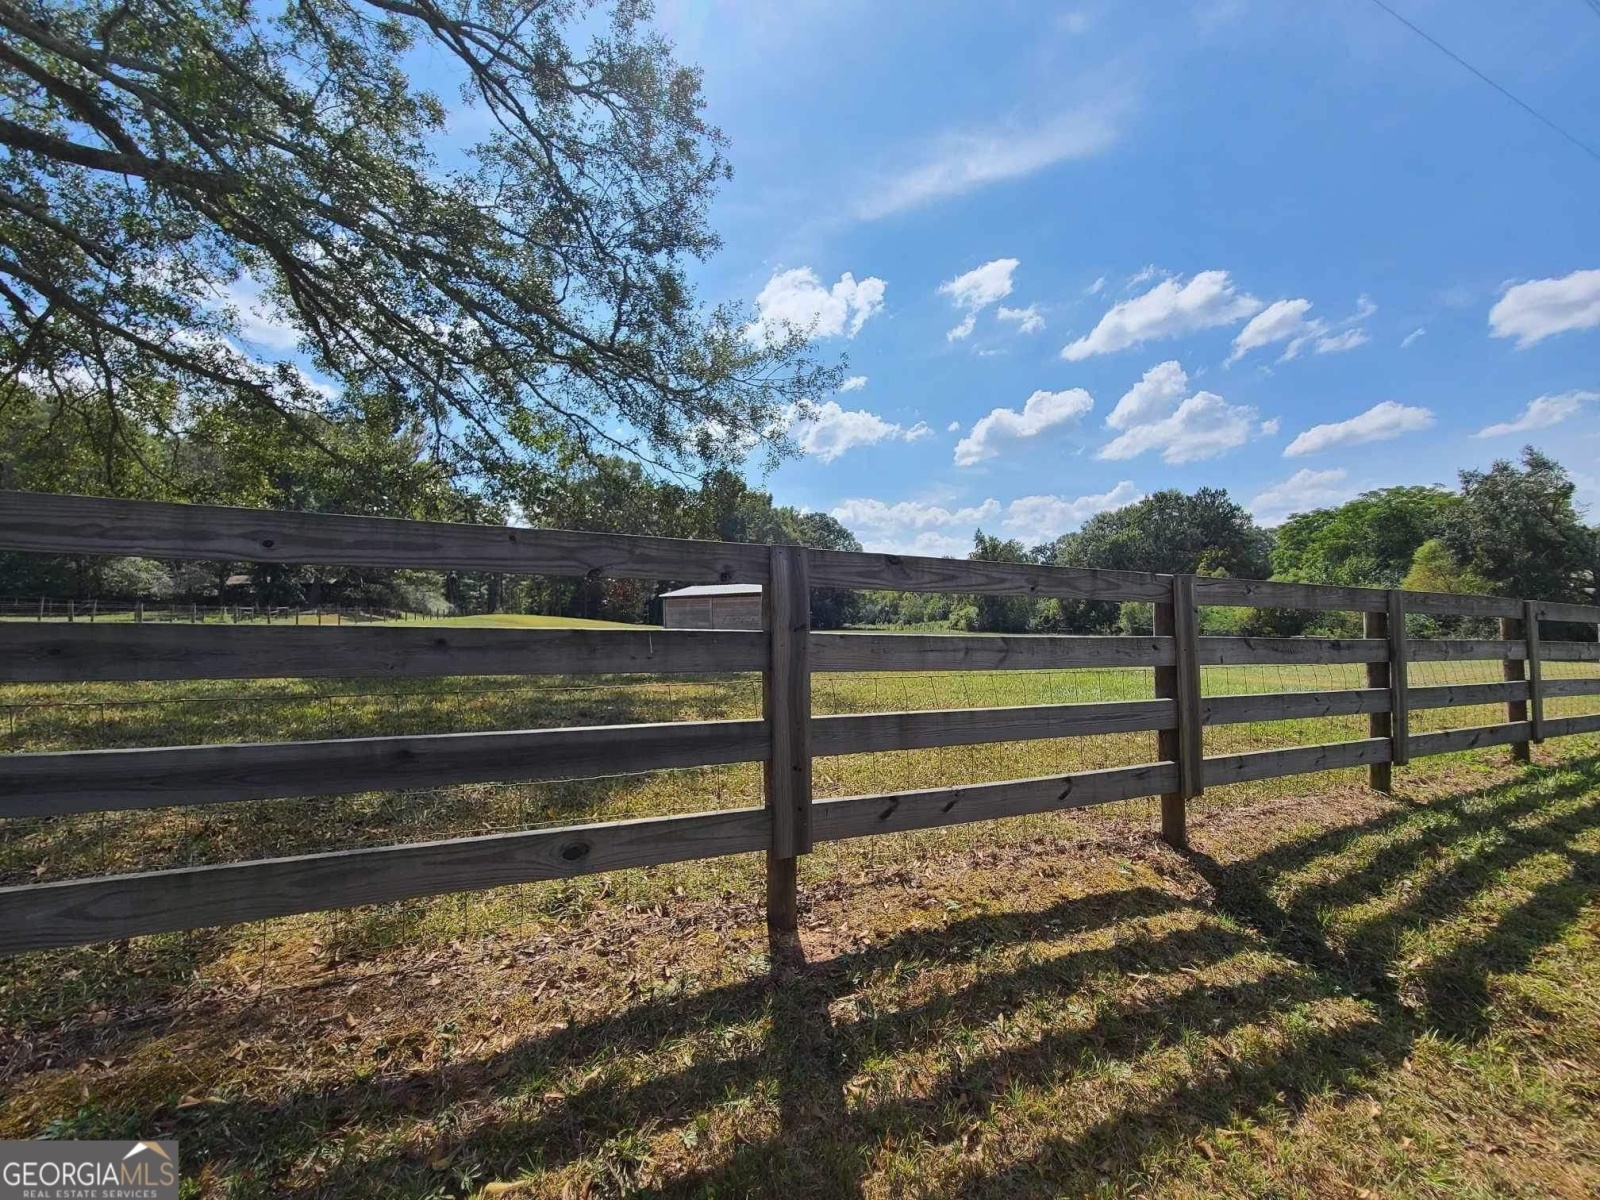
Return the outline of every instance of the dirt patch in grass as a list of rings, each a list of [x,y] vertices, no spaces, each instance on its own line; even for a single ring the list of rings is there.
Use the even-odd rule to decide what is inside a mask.
[[[1344,783],[1310,794],[1197,805],[1188,855],[1165,848],[1136,809],[975,826],[965,840],[901,839],[818,856],[804,868],[799,946],[770,948],[746,866],[720,877],[663,870],[542,888],[537,899],[448,935],[427,924],[412,937],[341,941],[318,921],[275,922],[254,939],[201,934],[51,957],[53,992],[42,983],[45,959],[10,966],[0,1047],[0,1135],[177,1136],[190,1196],[1057,1196],[1592,1196],[1600,1192],[1600,762],[1580,756],[1517,772],[1491,754],[1433,764],[1393,799]],[[66,1003],[60,973],[80,971],[78,999]]]

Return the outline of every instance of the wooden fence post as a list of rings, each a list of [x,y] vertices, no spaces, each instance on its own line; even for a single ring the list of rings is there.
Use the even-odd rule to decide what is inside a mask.
[[[768,633],[769,661],[763,680],[763,704],[771,752],[764,766],[764,799],[773,819],[767,866],[767,919],[770,933],[795,934],[798,920],[797,859],[812,848],[812,770],[810,744],[811,690],[809,655],[810,611],[807,553],[803,547],[772,546],[768,584],[763,590],[763,623]]]
[[[1536,601],[1524,601],[1524,635],[1526,647],[1526,671],[1529,691],[1528,714],[1530,725],[1530,741],[1536,744],[1544,741],[1543,685],[1538,607]]]
[[[1399,766],[1407,765],[1409,761],[1409,729],[1408,650],[1404,592],[1399,589],[1390,589],[1387,596],[1388,608],[1387,620],[1389,657],[1389,684],[1391,708],[1391,764]]]
[[[1177,791],[1161,795],[1162,838],[1177,849],[1187,848],[1186,800],[1203,792],[1203,748],[1200,718],[1200,675],[1197,651],[1197,621],[1192,574],[1172,576],[1172,603],[1154,605],[1153,633],[1173,638],[1174,662],[1171,667],[1155,667],[1155,696],[1174,699],[1178,721],[1174,729],[1158,731],[1158,757],[1178,763],[1179,783]]]
[[[1499,631],[1501,639],[1508,641],[1524,641],[1523,621],[1511,618],[1500,618]],[[1525,661],[1506,658],[1502,662],[1503,679],[1509,682],[1522,681],[1526,679]],[[1507,721],[1514,723],[1528,721],[1528,705],[1526,699],[1507,701]],[[1512,761],[1521,765],[1531,762],[1530,745],[1529,741],[1517,741],[1509,745]]]
[[[1387,612],[1363,612],[1363,633],[1365,638],[1388,640],[1389,617]],[[1390,665],[1388,661],[1365,663],[1366,684],[1367,688],[1390,690]],[[1373,790],[1385,793],[1392,793],[1392,770],[1390,762],[1369,764],[1369,785]],[[1370,738],[1390,738],[1392,730],[1391,712],[1369,713],[1368,721]]]

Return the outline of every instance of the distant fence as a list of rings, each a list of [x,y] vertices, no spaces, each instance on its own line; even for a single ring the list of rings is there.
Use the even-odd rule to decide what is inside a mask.
[[[0,955],[737,853],[768,853],[768,921],[779,931],[796,927],[796,860],[816,843],[1160,796],[1163,837],[1184,846],[1186,803],[1209,786],[1366,765],[1374,786],[1388,790],[1392,764],[1478,746],[1526,746],[1550,737],[1600,731],[1600,714],[1546,718],[1546,698],[1600,694],[1600,678],[1544,679],[1544,662],[1600,662],[1600,643],[1541,640],[1540,621],[1600,623],[1600,608],[1562,603],[749,545],[0,492],[0,549],[45,553],[433,569],[763,585],[764,631],[741,631],[0,622],[0,683],[310,677],[762,673],[763,718],[293,742],[6,754],[0,757],[0,818],[25,818],[482,782],[583,778],[740,762],[762,762],[766,805],[0,888]],[[1152,603],[1153,636],[993,636],[812,633],[808,601],[811,588],[878,589]],[[1054,776],[813,800],[812,757],[1131,732],[1156,731],[1158,762]],[[1154,697],[1144,700],[812,717],[812,672],[1057,669],[1085,667],[1153,667]],[[1199,637],[1196,608],[1207,604],[1362,612],[1364,638]],[[1206,726],[1366,713],[1368,738],[1204,758],[1200,733]],[[1366,663],[1366,688],[1201,697],[1203,665]],[[1406,679],[1410,661],[1501,660],[1503,682],[1411,688]],[[1408,640],[1407,612],[1499,619],[1500,639]],[[1503,724],[1410,734],[1411,710],[1505,703]]]
[[[0,599],[0,618],[96,623],[100,620],[182,623],[265,621],[291,623],[347,623],[413,619],[417,614],[367,605],[335,604],[278,605],[208,601],[67,599],[54,597]]]

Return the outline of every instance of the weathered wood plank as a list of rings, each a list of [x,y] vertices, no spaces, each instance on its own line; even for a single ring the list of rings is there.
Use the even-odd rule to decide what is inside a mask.
[[[0,956],[149,934],[238,923],[411,898],[762,850],[770,846],[770,813],[759,807],[716,812],[577,826],[61,882],[0,888]]]
[[[1547,698],[1588,695],[1600,693],[1600,677],[1594,678],[1548,678],[1543,681],[1544,693]]]
[[[1524,605],[1523,627],[1526,649],[1525,661],[1528,689],[1528,715],[1531,743],[1541,743],[1545,740],[1542,676],[1540,625],[1538,606],[1534,601],[1526,601]]]
[[[1163,807],[1163,838],[1177,848],[1187,846],[1185,801],[1203,793],[1203,727],[1199,713],[1201,696],[1200,666],[1197,648],[1197,617],[1193,574],[1180,574],[1173,577],[1173,610],[1176,699],[1178,711],[1179,804]]]
[[[1387,660],[1388,644],[1380,639],[1348,639],[1301,637],[1199,637],[1198,642],[1199,661],[1205,665],[1246,665],[1312,663],[1355,663]]]
[[[1525,682],[1526,674],[1524,661],[1508,659],[1502,663],[1502,678],[1521,687],[1521,695],[1510,699],[1506,710],[1507,720],[1511,722],[1522,722],[1527,720],[1527,686]],[[1523,638],[1523,625],[1521,619],[1501,618],[1499,622],[1500,639],[1520,642]],[[1531,762],[1531,746],[1528,741],[1512,743],[1510,747],[1512,762],[1526,764]]]
[[[1408,639],[1407,651],[1409,661],[1416,662],[1499,660],[1506,659],[1520,661],[1525,658],[1526,648],[1524,642],[1496,639]]]
[[[1207,786],[1214,786],[1321,771],[1361,766],[1388,761],[1391,753],[1391,740],[1386,738],[1371,738],[1357,741],[1286,748],[1205,758],[1205,768]]]
[[[765,637],[757,631],[537,629],[407,625],[397,627],[280,625],[86,624],[0,622],[0,682],[147,681],[223,678],[404,677],[458,675],[691,674],[758,671],[766,664]]]
[[[1552,641],[1540,640],[1539,655],[1542,662],[1600,662],[1600,643],[1592,642],[1562,641]]]
[[[1540,617],[1545,620],[1595,625],[1600,623],[1600,607],[1560,602],[1538,601],[1536,605]]]
[[[1411,639],[1407,644],[1411,661],[1508,660],[1526,662],[1528,649],[1525,631],[1515,640],[1491,639]],[[1540,641],[1540,657],[1542,661],[1600,662],[1600,643],[1569,641]],[[1525,622],[1518,621],[1513,628],[1525,628]]]
[[[810,640],[813,672],[993,670],[1027,670],[1084,667],[1132,667],[1171,664],[1173,651],[1171,638],[1126,636],[1018,636],[814,633]]]
[[[1173,700],[1147,700],[1028,706],[834,715],[813,718],[812,751],[821,756],[1098,735],[1166,729],[1176,725],[1176,706]]]
[[[764,760],[768,751],[765,725],[753,719],[291,742],[0,754],[0,818],[39,817],[73,813],[440,787],[463,783],[601,777],[665,769]]]
[[[1517,702],[1526,698],[1527,686],[1525,682],[1509,681],[1498,683],[1412,687],[1408,690],[1409,707],[1413,709],[1433,709]]]
[[[1248,694],[1206,697],[1200,703],[1201,720],[1206,726],[1366,714],[1387,714],[1389,707],[1389,693],[1387,687],[1370,687],[1364,689]]]
[[[810,851],[812,838],[810,812],[812,802],[811,721],[811,678],[809,661],[810,597],[805,551],[795,546],[772,546],[769,585],[763,595],[763,619],[770,645],[770,663],[763,680],[764,717],[772,748],[764,768],[765,802],[773,814],[772,857],[785,860]],[[792,930],[794,921],[785,919],[782,928]],[[769,905],[769,920],[775,910]]]
[[[759,545],[314,513],[301,513],[0,491],[0,549],[86,555],[134,555],[165,559],[191,559],[546,574],[714,582],[766,582],[768,549]]]
[[[929,828],[997,818],[1085,807],[1106,802],[1159,794],[1177,787],[1177,764],[1159,763],[1058,776],[817,801],[813,809],[817,841],[825,841]]]
[[[1411,753],[1414,758],[1490,746],[1511,744],[1529,740],[1530,728],[1528,722],[1514,722],[1500,725],[1471,727],[1413,735],[1411,739]]]
[[[1132,572],[812,549],[808,553],[812,586],[817,587],[947,593],[1021,595],[1104,601],[1156,601],[1169,595],[1167,576]]]
[[[1177,767],[1178,786],[1161,794],[1159,798],[1163,837],[1175,837],[1179,846],[1186,837],[1186,807],[1182,791],[1182,733],[1176,719],[1172,726],[1157,732],[1157,757]],[[1173,665],[1156,666],[1153,671],[1153,692],[1156,697],[1170,700],[1176,712],[1180,687],[1176,661],[1177,656],[1176,637],[1176,588],[1165,602],[1152,605],[1152,633],[1172,640],[1174,646]]]
[[[1578,716],[1555,718],[1546,718],[1544,724],[1546,738],[1568,736],[1580,734],[1600,732],[1600,714],[1586,714]]]
[[[1473,594],[1435,593],[1406,591],[1405,596],[1407,611],[1431,615],[1445,615],[1466,616],[1492,619],[1510,616],[1520,613],[1520,603],[1515,599]]]
[[[1369,738],[1391,738],[1393,724],[1388,710],[1392,704],[1391,675],[1388,662],[1368,662],[1365,666],[1365,680],[1369,689],[1384,689],[1386,701],[1382,709],[1374,711],[1367,721]],[[1389,634],[1389,618],[1387,604],[1383,612],[1363,612],[1363,632],[1366,637],[1380,639],[1387,645]],[[1376,762],[1369,765],[1368,776],[1369,787],[1376,791],[1387,794],[1392,793],[1392,764],[1388,762]]]
[[[1264,607],[1326,611],[1380,611],[1384,606],[1384,593],[1378,589],[1226,578],[1201,577],[1196,579],[1196,598],[1200,604],[1208,606]]]
[[[1283,582],[1201,577],[1196,582],[1197,599],[1202,605],[1260,607],[1323,611],[1386,612],[1388,603],[1384,589]],[[1421,592],[1405,592],[1408,611],[1440,615],[1460,615],[1486,617],[1510,616],[1521,611],[1517,601],[1498,597]]]
[[[1391,704],[1390,709],[1392,750],[1390,761],[1393,766],[1405,766],[1409,761],[1408,641],[1406,631],[1406,594],[1398,589],[1391,589],[1388,594],[1388,609],[1387,618]]]

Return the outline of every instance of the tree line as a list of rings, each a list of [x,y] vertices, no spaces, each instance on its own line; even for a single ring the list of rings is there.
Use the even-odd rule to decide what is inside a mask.
[[[1089,519],[1080,530],[1032,547],[977,531],[971,559],[1154,572],[1177,572],[1336,585],[1487,594],[1593,604],[1600,565],[1600,530],[1586,525],[1574,502],[1574,483],[1560,463],[1530,446],[1515,461],[1499,460],[1486,471],[1460,471],[1458,487],[1404,486],[1372,490],[1340,505],[1292,515],[1276,528],[1263,528],[1224,489],[1166,490]],[[942,596],[884,591],[866,595],[857,619],[878,626],[943,627],[982,632],[1149,632],[1151,617],[1149,605],[985,596]],[[1201,618],[1210,632],[1254,634],[1356,633],[1355,615],[1266,609],[1205,609]],[[1573,636],[1594,637],[1590,629],[1573,631]]]

